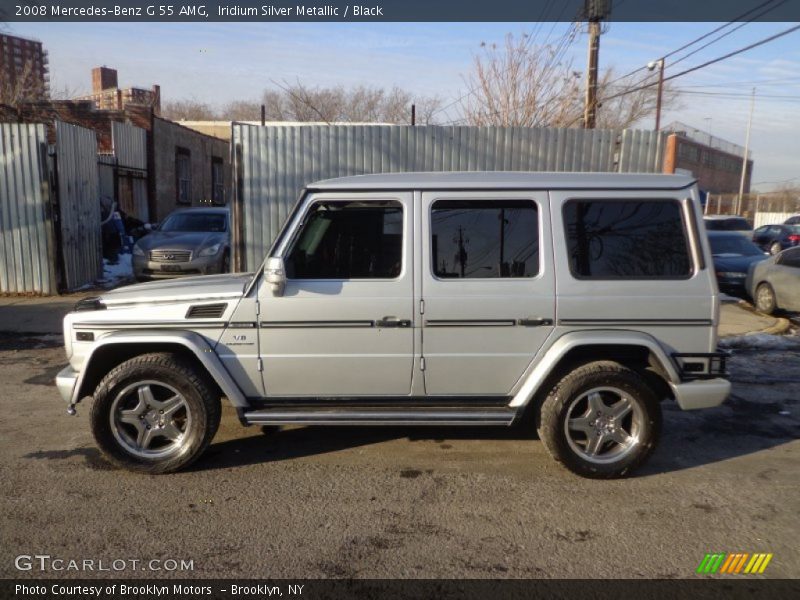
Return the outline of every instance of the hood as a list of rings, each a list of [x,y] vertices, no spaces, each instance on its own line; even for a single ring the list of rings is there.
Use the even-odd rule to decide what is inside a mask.
[[[240,298],[253,277],[252,273],[227,274],[189,277],[142,283],[118,288],[102,295],[98,300],[110,308],[128,304],[192,301],[206,301],[215,299]]]
[[[169,232],[155,231],[139,239],[137,244],[142,250],[147,251],[154,249],[167,249],[197,251],[201,249],[218,243],[227,241],[227,232]]]
[[[721,254],[712,256],[716,271],[725,271],[746,273],[750,265],[768,259],[769,255],[753,255],[747,256],[735,254]]]

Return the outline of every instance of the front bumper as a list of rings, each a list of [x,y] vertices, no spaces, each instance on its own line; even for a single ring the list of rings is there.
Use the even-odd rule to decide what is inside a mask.
[[[222,256],[220,252],[216,256],[199,257],[183,262],[157,262],[149,260],[147,256],[133,256],[133,266],[134,276],[138,279],[149,279],[172,278],[186,276],[216,274],[221,273]]]
[[[72,402],[76,384],[80,374],[69,365],[58,373],[55,380],[57,388],[60,394],[65,401],[71,404]]]
[[[683,382],[678,384],[670,383],[676,401],[682,410],[691,410],[715,407],[721,405],[731,392],[731,384],[728,380],[721,378],[713,378]]]

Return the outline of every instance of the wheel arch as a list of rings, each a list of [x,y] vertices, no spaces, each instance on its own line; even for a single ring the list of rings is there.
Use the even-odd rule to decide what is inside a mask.
[[[246,408],[250,405],[211,347],[202,336],[194,332],[182,331],[165,333],[157,332],[138,331],[134,333],[126,332],[114,332],[97,340],[84,362],[73,392],[72,403],[76,403],[86,396],[91,395],[104,376],[112,369],[123,362],[136,356],[157,352],[170,352],[192,362],[203,372],[216,387],[221,396],[226,396],[233,406]]]
[[[674,395],[669,383],[680,383],[680,378],[673,361],[659,343],[650,335],[640,332],[607,331],[596,330],[589,332],[578,332],[568,333],[559,338],[547,349],[531,372],[527,375],[510,403],[510,407],[518,407],[527,413],[530,408],[539,405],[553,385],[569,372],[583,364],[600,360],[610,360],[634,369],[640,374],[661,398],[669,398]]]

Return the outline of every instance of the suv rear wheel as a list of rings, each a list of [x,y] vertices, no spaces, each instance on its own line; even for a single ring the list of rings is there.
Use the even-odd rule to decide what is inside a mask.
[[[190,362],[170,353],[154,353],[137,356],[115,367],[101,382],[95,391],[91,417],[93,435],[104,454],[115,465],[131,470],[152,473],[168,473],[184,468],[198,458],[210,443],[218,427],[220,419],[220,402],[204,375]]]
[[[576,474],[592,478],[613,478],[622,477],[644,462],[656,445],[660,434],[662,419],[660,405],[653,391],[636,372],[615,362],[602,361],[585,364],[563,377],[549,393],[542,406],[538,434],[550,454]]]

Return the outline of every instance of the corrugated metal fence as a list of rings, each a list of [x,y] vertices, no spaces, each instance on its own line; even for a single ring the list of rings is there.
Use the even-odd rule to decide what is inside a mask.
[[[112,122],[112,136],[113,152],[117,159],[118,166],[130,169],[135,169],[143,171],[147,170],[146,130],[126,123]]]
[[[756,228],[766,225],[782,224],[795,213],[788,212],[755,212],[754,218],[753,227]]]
[[[515,127],[376,126],[358,125],[257,126],[235,123],[232,132],[236,194],[234,206],[236,264],[240,269],[249,270],[256,268],[283,224],[301,189],[310,182],[334,177],[387,172],[432,171],[531,171],[658,172],[662,170],[663,134],[650,131],[624,130],[538,129]]]
[[[102,252],[96,134],[91,130],[56,120],[56,162],[58,186],[58,199],[60,242],[64,268],[64,282],[67,289],[72,290],[92,282],[102,275]]]
[[[48,295],[56,292],[55,252],[51,216],[51,203],[48,177],[47,140],[45,126],[41,124],[0,124],[0,293],[35,293]]]
[[[113,147],[116,160],[114,168],[116,184],[116,198],[121,209],[127,214],[145,222],[149,221],[147,185],[147,135],[144,129],[125,123],[113,122],[112,127]]]

